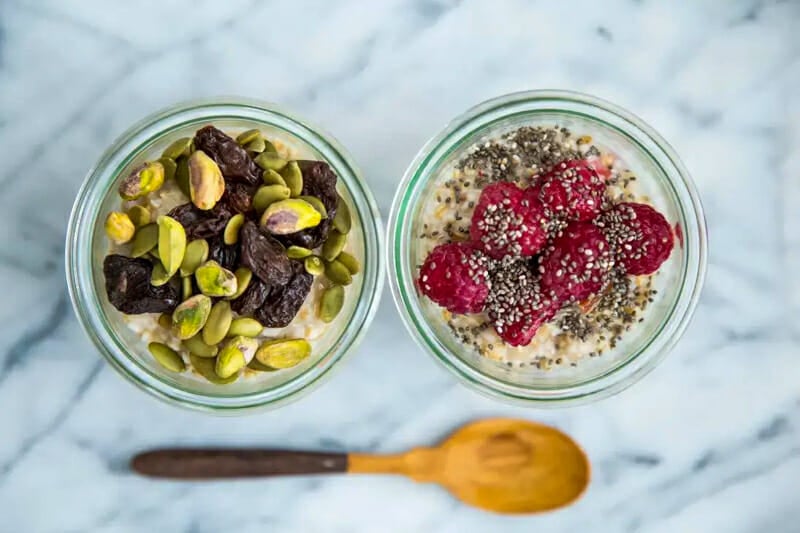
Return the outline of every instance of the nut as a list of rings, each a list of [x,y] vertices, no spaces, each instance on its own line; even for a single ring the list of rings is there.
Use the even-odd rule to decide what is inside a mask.
[[[277,171],[281,170],[287,165],[287,161],[276,154],[276,153],[265,150],[254,159],[255,163],[261,168],[265,170],[270,169]]]
[[[327,261],[332,261],[337,258],[346,245],[347,235],[339,232],[336,229],[329,232],[327,240],[322,246],[321,255],[322,258]]]
[[[151,215],[148,209],[143,206],[139,205],[134,205],[126,212],[129,218],[136,228],[140,228],[150,223],[151,221]]]
[[[262,138],[259,137],[247,143],[244,147],[248,153],[252,155],[262,153],[266,148],[266,141]]]
[[[215,366],[216,362],[215,358],[203,358],[190,353],[189,359],[193,369],[199,374],[211,383],[223,385],[235,382],[238,376],[234,374],[228,378],[223,379],[218,376],[215,371]]]
[[[176,161],[170,158],[166,157],[161,157],[158,161],[164,168],[164,180],[167,181],[174,179],[176,173],[177,167]]]
[[[183,157],[176,162],[175,182],[186,197],[190,197],[189,170],[188,158]]]
[[[358,259],[354,256],[348,252],[342,251],[336,258],[337,261],[341,263],[347,268],[351,275],[355,275],[359,273],[361,265]]]
[[[245,219],[243,214],[239,213],[230,218],[224,230],[223,240],[226,245],[235,245],[238,241],[239,235],[239,231],[244,223]]]
[[[168,346],[164,344],[156,342],[152,342],[148,345],[148,349],[158,363],[165,368],[174,372],[183,372],[186,367],[184,362],[178,353],[173,350]]]
[[[227,335],[232,322],[233,316],[229,302],[222,300],[215,303],[212,307],[208,318],[202,330],[202,338],[205,343],[209,345],[215,345],[222,341]]]
[[[296,161],[290,161],[280,172],[280,173],[286,183],[287,187],[290,189],[292,197],[298,197],[301,193],[303,186],[303,179],[301,169]]]
[[[131,252],[132,257],[142,257],[157,247],[158,243],[159,233],[158,224],[152,223],[144,226],[138,229],[132,241]]]
[[[261,224],[272,234],[283,235],[294,233],[308,228],[317,226],[321,220],[321,214],[308,203],[302,200],[296,199],[288,199],[273,203],[265,210],[260,220]]]
[[[177,337],[182,340],[188,339],[194,336],[202,329],[206,322],[210,313],[211,307],[211,299],[203,294],[199,294],[191,297],[177,306],[173,313],[172,317],[173,327]]]
[[[279,185],[286,186],[286,182],[280,174],[274,170],[270,169],[266,169],[262,175],[262,179],[265,185]]]
[[[248,365],[248,369],[259,372],[273,372],[278,370],[278,369],[267,366],[261,363],[258,359],[254,358]]]
[[[258,342],[254,339],[242,336],[237,336],[228,341],[220,351],[216,361],[215,371],[218,376],[223,379],[228,378],[237,373],[249,363],[253,358],[258,348]]]
[[[342,286],[336,285],[325,290],[320,299],[320,303],[318,313],[319,318],[325,323],[329,323],[333,321],[342,309],[344,301],[344,289]]]
[[[325,274],[330,281],[338,285],[350,285],[352,282],[352,276],[350,272],[342,263],[337,260],[329,262],[325,264]]]
[[[147,162],[137,167],[124,179],[120,182],[119,189],[119,193],[122,198],[126,200],[134,200],[144,196],[161,188],[164,182],[165,169],[159,161]]]
[[[189,137],[184,137],[178,139],[169,145],[162,153],[162,157],[167,157],[176,160],[182,156],[188,156],[191,154],[193,145],[193,138]]]
[[[154,261],[153,268],[151,273],[151,277],[150,284],[157,287],[162,286],[169,282],[172,276],[166,271],[164,267],[160,261]]]
[[[261,132],[257,129],[251,129],[245,131],[241,133],[236,137],[236,141],[240,146],[244,146],[248,144],[257,139],[263,139]]]
[[[230,336],[234,336],[257,337],[263,331],[263,327],[257,320],[246,317],[233,319],[227,334]]]
[[[166,215],[158,216],[157,222],[158,226],[158,255],[167,273],[171,276],[177,272],[183,260],[186,248],[186,235],[183,226],[176,220]]]
[[[325,266],[321,258],[314,256],[310,256],[304,259],[304,267],[307,272],[313,276],[317,276],[322,275],[325,271]]]
[[[291,259],[303,259],[312,255],[313,251],[303,247],[292,245],[287,248],[286,252],[287,256]]]
[[[136,229],[134,224],[127,214],[119,212],[110,212],[106,218],[105,223],[105,231],[110,240],[118,244],[128,243],[134,236]]]
[[[207,296],[218,297],[226,297],[231,296],[236,293],[238,285],[237,279],[234,273],[222,267],[218,262],[211,260],[204,263],[197,268],[195,272],[195,277],[198,287],[203,294]]]
[[[266,185],[259,188],[253,197],[252,205],[256,212],[261,213],[265,210],[272,204],[278,201],[288,199],[290,196],[290,191],[288,187],[278,184],[273,185]]]
[[[199,334],[183,341],[182,344],[185,349],[192,354],[198,357],[209,358],[216,357],[218,350],[217,345],[209,345],[204,342],[202,338],[202,334]]]
[[[193,295],[193,285],[191,277],[182,277],[182,301],[186,300]]]
[[[343,198],[339,194],[336,213],[332,222],[335,229],[343,234],[347,234],[351,230],[352,220],[351,214],[348,205]]]
[[[237,282],[237,288],[235,293],[228,297],[226,297],[226,300],[234,300],[242,295],[249,285],[252,279],[253,274],[248,268],[244,267],[240,267],[234,272]]]
[[[209,252],[209,245],[205,239],[198,239],[188,243],[180,267],[181,276],[186,277],[193,275],[197,268],[207,260]]]
[[[311,345],[304,339],[278,339],[263,343],[255,355],[257,360],[261,363],[271,368],[280,369],[290,368],[295,366],[311,355]]]
[[[225,190],[225,183],[220,169],[216,162],[200,150],[196,150],[188,159],[189,181],[190,196],[191,200],[198,209],[205,210],[209,210],[213,208],[222,196]]]
[[[322,218],[327,218],[327,210],[321,200],[314,196],[302,195],[298,197],[298,198],[307,202],[310,204],[321,214]]]

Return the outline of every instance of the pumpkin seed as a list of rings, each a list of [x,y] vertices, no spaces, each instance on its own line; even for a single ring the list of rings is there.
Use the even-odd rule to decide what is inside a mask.
[[[262,175],[262,179],[265,185],[279,185],[286,186],[286,182],[280,174],[274,170],[270,169],[266,169]]]
[[[244,147],[249,153],[253,154],[257,154],[261,153],[265,150],[266,146],[266,141],[262,138],[259,137],[247,143]]]
[[[357,275],[360,271],[360,263],[357,258],[348,252],[342,251],[336,258],[336,260],[343,264],[347,268],[351,275]]]
[[[279,339],[263,343],[256,353],[256,359],[261,363],[269,367],[277,369],[282,369],[294,367],[308,357],[311,353],[311,345],[304,339]]]
[[[182,277],[182,301],[184,301],[193,295],[193,285],[191,277]]]
[[[178,139],[170,144],[162,153],[162,157],[166,157],[175,160],[182,156],[188,157],[192,153],[193,137],[184,137]]]
[[[287,187],[290,189],[292,197],[298,197],[301,193],[303,186],[303,176],[298,164],[296,161],[290,161],[280,172],[280,173],[286,183]]]
[[[123,244],[128,242],[135,236],[136,227],[127,214],[120,212],[111,212],[107,215],[104,226],[106,234],[110,240],[117,244]]]
[[[139,228],[134,237],[132,242],[131,253],[132,257],[137,258],[145,255],[156,247],[158,243],[158,236],[159,232],[157,224],[151,223]]]
[[[265,142],[265,149],[262,151],[265,153],[270,153],[278,155],[277,154],[278,152],[276,148],[272,142],[265,138],[264,140]]]
[[[278,369],[266,366],[255,358],[247,365],[250,370],[261,372],[273,372],[278,370]]]
[[[257,337],[263,331],[263,327],[257,320],[246,317],[242,317],[232,320],[228,333],[229,336],[234,336]]]
[[[160,257],[159,259],[157,244],[156,247],[155,247],[148,252],[148,254],[152,260],[156,262],[160,262]]]
[[[183,372],[186,367],[184,362],[178,353],[173,350],[168,346],[164,344],[156,342],[152,342],[148,345],[148,349],[158,363],[163,367],[174,372]]]
[[[347,239],[347,235],[334,230],[329,232],[328,238],[322,246],[321,257],[327,261],[332,261],[336,259],[345,246]]]
[[[337,260],[325,263],[325,274],[329,280],[336,284],[345,286],[352,284],[352,276],[350,272],[342,263]]]
[[[171,158],[167,157],[163,157],[158,160],[164,168],[164,181],[174,180],[177,168],[177,164],[175,160]]]
[[[244,215],[240,213],[238,213],[229,220],[225,228],[223,238],[225,245],[232,245],[238,243],[239,232],[245,220]]]
[[[291,259],[303,259],[310,256],[313,252],[306,248],[294,245],[291,245],[286,251],[287,256]]]
[[[321,258],[314,256],[310,256],[304,259],[304,267],[307,272],[313,276],[317,276],[322,275],[325,271],[325,266]]]
[[[185,277],[193,275],[197,268],[207,260],[209,252],[209,245],[205,239],[197,239],[188,243],[180,269],[181,276]]]
[[[333,219],[333,225],[337,231],[343,234],[347,234],[351,230],[352,220],[349,207],[343,198],[339,194],[336,213]]]
[[[255,162],[261,169],[270,169],[279,171],[287,165],[287,160],[280,157],[277,153],[265,151],[255,158]]]
[[[257,139],[263,139],[261,132],[257,129],[251,129],[245,131],[241,133],[236,137],[236,141],[239,145],[244,146]]]
[[[162,286],[169,282],[172,276],[166,270],[163,265],[160,261],[156,261],[153,266],[150,283],[155,287]]]
[[[233,273],[237,281],[237,288],[236,292],[232,295],[226,298],[226,300],[234,300],[242,295],[249,285],[252,279],[252,271],[245,267],[240,267]]]
[[[253,208],[259,213],[263,212],[268,207],[275,202],[287,199],[290,197],[290,191],[288,187],[277,184],[275,185],[266,185],[259,188],[256,192],[253,198],[252,203]]]
[[[227,342],[218,354],[215,367],[215,372],[219,377],[224,379],[236,374],[252,360],[255,353],[258,348],[258,342],[254,339],[242,336],[237,336]]]
[[[203,358],[190,353],[189,359],[192,366],[195,371],[211,383],[222,385],[232,383],[237,380],[238,376],[235,374],[225,379],[221,378],[216,374],[215,369],[216,362],[215,358]]]
[[[209,260],[204,263],[197,268],[194,275],[199,289],[204,295],[215,297],[226,297],[231,296],[236,293],[238,287],[238,283],[234,273],[224,268],[217,261]]]
[[[325,323],[329,323],[333,321],[342,309],[344,301],[344,287],[337,285],[329,288],[324,291],[320,299],[320,303],[318,313],[319,318]]]
[[[158,325],[165,329],[170,329],[172,326],[172,318],[171,314],[166,313],[162,313],[158,319]]]
[[[232,322],[233,316],[229,302],[222,300],[215,303],[212,307],[207,321],[202,330],[202,338],[205,343],[209,345],[215,345],[222,341],[227,335]]]
[[[305,201],[313,206],[321,215],[323,219],[327,217],[327,211],[324,205],[320,199],[314,196],[302,195],[297,198]]]
[[[172,315],[173,328],[177,337],[182,340],[188,339],[194,336],[202,329],[206,322],[210,313],[211,307],[211,299],[203,294],[199,294],[189,298],[177,306]]]
[[[151,221],[151,215],[148,209],[143,206],[139,205],[135,205],[126,212],[129,218],[136,228],[140,228],[150,223]]]
[[[182,157],[176,161],[175,181],[181,191],[183,192],[186,197],[190,197],[191,192],[190,189],[190,177],[188,159],[187,157]]]
[[[183,226],[176,220],[168,216],[163,215],[158,217],[157,221],[159,230],[158,249],[158,254],[167,273],[171,276],[177,272],[183,260],[186,248],[186,235]]]
[[[183,347],[191,354],[198,357],[209,358],[216,357],[218,350],[217,345],[210,345],[205,343],[202,338],[202,334],[198,334],[188,339],[184,340],[182,343]]]

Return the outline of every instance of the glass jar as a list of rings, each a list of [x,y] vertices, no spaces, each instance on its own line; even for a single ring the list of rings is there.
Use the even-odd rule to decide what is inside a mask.
[[[379,212],[371,192],[345,149],[328,134],[274,105],[252,100],[224,98],[182,103],[159,112],[134,125],[111,145],[85,179],[76,199],[69,223],[66,244],[66,267],[69,292],[78,318],[88,335],[109,363],[129,381],[155,396],[181,406],[220,413],[236,412],[258,408],[273,407],[307,392],[327,377],[334,366],[356,347],[376,311],[383,283],[382,225]],[[303,147],[318,159],[328,162],[339,178],[338,189],[351,208],[353,221],[350,237],[356,255],[362,260],[362,271],[348,288],[345,305],[336,320],[328,326],[319,348],[306,360],[295,368],[244,377],[229,385],[212,384],[188,372],[177,374],[165,370],[152,358],[143,339],[127,326],[125,316],[110,305],[106,296],[102,263],[110,248],[102,224],[108,212],[119,208],[118,183],[141,160],[158,158],[161,152],[173,139],[193,135],[196,130],[210,123],[228,132],[257,128],[277,134],[289,144]]]
[[[612,104],[583,94],[559,91],[531,91],[506,95],[482,103],[453,120],[442,132],[426,144],[408,168],[394,199],[388,231],[388,263],[393,296],[407,328],[420,345],[463,382],[482,393],[528,405],[547,407],[589,402],[623,390],[652,370],[676,343],[686,328],[698,300],[706,269],[706,227],[700,199],[687,171],[674,151],[660,135],[634,115]],[[445,172],[475,144],[524,126],[551,125],[568,128],[577,135],[589,135],[618,156],[638,178],[639,183],[657,209],[676,225],[676,247],[656,278],[659,282],[659,295],[645,312],[644,318],[613,351],[600,357],[584,358],[574,367],[567,365],[547,371],[532,367],[512,367],[482,356],[456,339],[442,317],[442,310],[418,292],[415,285],[417,267],[425,260],[415,238],[423,232],[422,205],[432,194],[440,172]]]

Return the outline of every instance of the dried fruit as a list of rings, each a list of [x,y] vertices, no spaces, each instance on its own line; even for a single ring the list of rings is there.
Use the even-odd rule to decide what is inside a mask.
[[[249,269],[244,267],[240,267],[234,272],[237,282],[237,289],[235,293],[225,299],[229,300],[234,300],[240,297],[245,291],[248,287],[251,282],[252,278],[252,273]]]
[[[283,246],[270,235],[259,228],[255,223],[249,221],[244,224],[240,232],[241,248],[241,264],[248,268],[269,287],[285,285],[290,279],[292,275],[291,262],[286,255]]]
[[[262,176],[262,180],[265,185],[279,185],[286,186],[286,182],[280,174],[274,170],[268,169],[263,172]]]
[[[214,207],[221,198],[225,190],[225,182],[218,166],[213,159],[200,150],[196,150],[188,159],[189,179],[190,197],[194,205],[199,209],[207,211]]]
[[[239,254],[240,248],[238,244],[234,245],[225,245],[222,238],[217,237],[208,240],[209,244],[209,255],[208,259],[215,261],[228,270],[234,270],[239,263]]]
[[[180,355],[168,346],[164,344],[156,342],[152,342],[148,344],[148,349],[155,359],[160,365],[168,370],[175,372],[183,372],[186,367]]]
[[[340,312],[343,306],[345,294],[342,286],[337,285],[326,289],[322,294],[319,306],[318,315],[321,320],[326,323],[332,322]]]
[[[297,198],[305,201],[311,205],[318,211],[323,219],[327,218],[327,211],[322,201],[315,197],[306,195],[302,195]]]
[[[290,192],[289,188],[282,185],[266,185],[259,188],[254,195],[252,203],[253,208],[257,213],[261,213],[265,210],[272,204],[281,200],[288,199],[290,196]]]
[[[347,268],[343,264],[336,260],[325,263],[325,269],[324,271],[327,278],[335,284],[344,285],[350,285],[352,282],[352,276]]]
[[[192,354],[198,357],[209,358],[217,357],[218,349],[216,345],[210,345],[205,343],[202,337],[202,334],[198,334],[181,342],[183,347]]]
[[[288,283],[273,286],[264,304],[253,312],[253,317],[266,327],[285,327],[290,324],[304,302],[311,288],[313,277],[305,271],[304,267],[300,262],[286,260],[290,263],[292,276]]]
[[[177,337],[182,340],[188,339],[200,332],[207,320],[212,306],[211,299],[207,296],[202,294],[198,294],[186,300],[176,307],[172,314],[173,328]]]
[[[237,144],[235,140],[213,126],[209,125],[196,132],[195,141],[196,148],[203,151],[217,163],[226,181],[244,183],[252,186],[258,184],[261,179],[261,171],[247,153],[245,149]]]
[[[220,203],[225,203],[233,212],[245,214],[250,212],[253,208],[253,198],[257,187],[241,183],[227,183],[224,194]]]
[[[270,205],[264,212],[260,220],[261,225],[267,229],[270,233],[277,235],[285,235],[298,232],[308,228],[314,227],[320,223],[321,219],[320,213],[305,201],[297,199],[288,199],[276,202]]]
[[[280,172],[280,173],[291,192],[291,197],[296,197],[301,194],[303,187],[303,181],[302,172],[297,162],[295,161],[290,161]]]
[[[150,282],[153,286],[158,287],[162,286],[169,282],[172,276],[165,269],[160,261],[156,261],[153,265],[153,269],[151,273],[151,278]]]
[[[200,210],[191,203],[183,204],[172,209],[167,215],[181,223],[185,230],[186,234],[189,239],[196,239],[216,237],[222,233],[228,221],[233,215],[228,206],[220,202],[212,209],[208,211]]]
[[[674,245],[674,239],[672,229],[664,216],[649,205],[634,203],[621,203],[599,217],[595,222],[601,229],[612,247],[618,260],[628,275],[648,275],[656,271],[669,256]]]
[[[304,267],[306,271],[313,276],[317,276],[322,275],[325,271],[325,265],[321,258],[316,256],[310,256],[304,259]]]
[[[164,168],[164,178],[165,182],[172,180],[175,178],[177,170],[177,165],[176,161],[170,158],[166,157],[161,157],[158,161]]]
[[[192,150],[193,140],[191,137],[183,137],[172,142],[162,153],[162,157],[166,157],[175,160],[182,156],[187,157],[191,154]]]
[[[237,336],[256,337],[261,334],[264,328],[257,320],[251,318],[243,317],[234,319],[231,323],[228,332],[228,336]]]
[[[359,273],[361,267],[360,263],[357,258],[348,252],[343,251],[338,254],[336,260],[343,264],[346,268],[350,271],[351,275],[355,275]]]
[[[263,343],[258,349],[255,355],[256,359],[261,363],[271,368],[280,369],[284,369],[294,367],[310,356],[311,352],[311,345],[305,339],[278,339]]]
[[[204,239],[198,239],[189,242],[186,248],[183,259],[180,266],[180,272],[181,276],[185,277],[193,275],[197,268],[202,264],[207,261],[209,254],[209,247],[208,242]]]
[[[322,247],[321,256],[325,261],[332,261],[337,258],[346,245],[347,235],[341,233],[337,230],[333,230],[329,234],[327,239]]]
[[[136,229],[133,223],[127,214],[119,212],[110,212],[106,218],[104,228],[109,239],[118,244],[123,244],[129,242],[134,236]]]
[[[223,267],[216,261],[209,260],[198,267],[195,272],[195,279],[199,289],[205,296],[220,297],[232,296],[237,291],[237,280],[233,272]]]
[[[579,221],[592,219],[599,213],[603,203],[604,192],[606,186],[605,182],[585,160],[569,160],[558,163],[540,179],[541,186],[539,193],[539,197],[545,207],[555,216]]]
[[[111,254],[105,258],[103,264],[106,292],[110,303],[121,312],[128,314],[155,313],[171,312],[181,302],[178,287],[173,283],[158,287],[152,286],[150,282],[153,265],[145,259],[139,258],[131,258],[115,254]]]
[[[439,245],[427,256],[420,270],[418,286],[422,293],[436,303],[454,313],[477,313],[483,310],[489,292],[488,259],[484,253],[473,244],[461,242]]]
[[[256,277],[253,277],[244,292],[230,303],[234,311],[241,315],[251,315],[265,303],[270,291],[268,286]]]
[[[136,228],[140,228],[150,223],[151,221],[151,215],[148,209],[143,206],[139,205],[134,205],[126,212],[129,218]]]
[[[158,255],[167,273],[171,276],[177,272],[183,260],[186,248],[186,234],[182,225],[176,220],[168,216],[158,216],[157,222],[159,231],[158,244]]]
[[[338,199],[336,215],[333,219],[333,226],[341,233],[346,234],[350,231],[352,222],[349,207],[344,199],[340,195]]]
[[[306,248],[301,247],[292,245],[287,248],[286,252],[287,256],[291,259],[303,259],[312,255],[312,251]]]
[[[164,182],[164,168],[161,163],[157,162],[147,162],[137,167],[125,178],[120,182],[119,189],[119,193],[122,198],[126,200],[134,200],[144,196],[161,188]]]
[[[287,161],[275,153],[265,151],[257,156],[255,159],[255,163],[261,168],[266,170],[269,169],[277,171],[281,170],[287,165]]]
[[[215,369],[216,375],[223,379],[228,378],[239,372],[243,368],[252,360],[258,348],[258,344],[256,340],[248,337],[238,336],[230,340],[225,345],[220,351],[216,361]]]
[[[233,216],[225,227],[223,239],[225,245],[233,245],[238,242],[239,232],[245,220],[244,216],[240,213]]]
[[[233,319],[233,316],[229,302],[222,300],[213,304],[207,320],[202,330],[202,340],[209,345],[215,345],[222,341],[227,335]]]
[[[189,358],[193,369],[208,381],[215,384],[221,385],[233,383],[237,380],[238,375],[236,374],[224,379],[219,377],[216,373],[215,369],[216,363],[216,358],[205,358],[190,354]]]

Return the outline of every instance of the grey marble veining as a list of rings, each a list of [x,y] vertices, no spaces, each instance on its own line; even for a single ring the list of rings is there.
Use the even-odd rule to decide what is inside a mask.
[[[800,532],[800,213],[800,4],[792,1],[745,0],[684,2],[613,0],[603,2],[465,1],[133,2],[3,0],[0,4],[0,271],[0,531],[364,532],[419,531]],[[487,97],[528,88],[571,88],[610,99],[643,117],[672,143],[694,176],[706,206],[710,232],[710,259],[706,287],[694,321],[680,344],[658,369],[623,394],[590,406],[558,411],[535,411],[509,407],[481,397],[459,385],[416,346],[403,329],[387,292],[367,340],[325,387],[276,412],[242,418],[215,418],[178,410],[141,394],[104,364],[80,330],[67,299],[62,262],[67,214],[80,181],[107,144],[133,122],[164,105],[192,97],[239,94],[280,102],[337,135],[361,165],[385,214],[404,168],[424,142],[456,114]],[[594,479],[586,496],[570,509],[540,517],[502,518],[463,507],[439,489],[398,479],[301,479],[210,484],[154,484],[131,475],[124,466],[131,453],[149,445],[182,444],[268,445],[391,452],[436,440],[467,419],[500,415],[520,416],[557,425],[582,442],[594,462]]]

